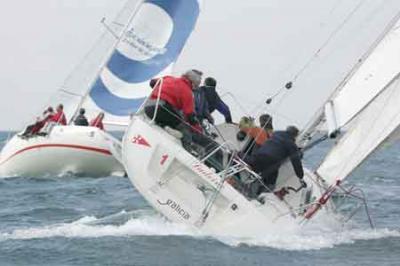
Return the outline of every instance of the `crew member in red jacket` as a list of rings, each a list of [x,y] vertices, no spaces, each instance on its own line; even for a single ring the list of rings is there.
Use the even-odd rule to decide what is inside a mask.
[[[21,136],[24,137],[33,136],[39,133],[42,128],[44,127],[47,122],[51,121],[53,117],[55,114],[53,108],[50,106],[44,111],[42,117],[38,117],[36,122],[35,123],[35,124],[30,125],[26,128],[24,132]]]
[[[90,122],[90,126],[96,127],[102,130],[104,130],[103,120],[104,118],[104,113],[102,112],[100,112],[97,117]]]
[[[188,71],[180,77],[164,76],[161,81],[151,83],[155,87],[151,93],[150,100],[145,108],[145,112],[151,120],[156,112],[155,122],[162,127],[168,126],[176,130],[183,120],[189,123],[193,127],[198,129],[199,123],[196,117],[195,113],[193,91],[191,90],[198,88],[201,82],[201,72],[196,70]],[[156,113],[157,105],[156,107],[158,96],[160,99],[157,112]]]
[[[63,111],[63,105],[61,104],[60,103],[57,107],[56,111],[57,111],[55,115],[52,117],[50,121],[62,125],[66,125],[67,123],[65,115]]]

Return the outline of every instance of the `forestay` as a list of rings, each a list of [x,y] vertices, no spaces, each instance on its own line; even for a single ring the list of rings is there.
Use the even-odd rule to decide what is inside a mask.
[[[130,115],[136,112],[150,92],[149,81],[153,78],[170,72],[173,66],[195,26],[200,10],[199,0],[171,0],[167,1],[155,0],[145,0],[137,4],[138,1],[129,1],[116,20],[109,27],[108,31],[91,53],[79,71],[86,73],[81,79],[73,80],[73,84],[80,84],[81,88],[76,90],[69,87],[62,91],[72,100],[71,110],[75,113],[78,107],[84,107],[90,117],[101,111],[106,112],[106,120],[116,124],[126,125]],[[89,68],[92,73],[88,73]]]

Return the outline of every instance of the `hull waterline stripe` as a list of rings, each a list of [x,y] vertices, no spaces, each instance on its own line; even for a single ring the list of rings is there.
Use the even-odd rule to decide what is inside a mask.
[[[5,163],[14,157],[26,151],[33,150],[31,149],[48,148],[64,148],[77,149],[95,152],[100,153],[106,155],[110,155],[111,157],[112,153],[109,150],[80,145],[64,144],[39,144],[41,145],[36,145],[27,147],[20,150],[16,152],[5,160],[1,162],[0,161],[0,165],[4,164]]]

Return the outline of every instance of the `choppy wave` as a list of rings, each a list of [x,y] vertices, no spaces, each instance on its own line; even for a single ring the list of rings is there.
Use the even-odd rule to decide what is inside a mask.
[[[313,250],[327,248],[332,248],[339,245],[353,243],[358,240],[369,240],[393,237],[400,237],[400,232],[395,230],[383,229],[359,229],[343,228],[335,224],[328,225],[319,223],[304,227],[300,227],[296,230],[292,229],[285,231],[278,232],[266,229],[259,235],[265,235],[255,238],[240,238],[211,236],[207,236],[196,230],[180,224],[172,223],[153,213],[136,211],[132,213],[123,212],[100,219],[92,216],[86,216],[73,222],[33,228],[18,229],[11,232],[6,232],[0,233],[0,241],[15,240],[22,240],[39,239],[60,237],[67,238],[88,238],[111,237],[157,236],[187,236],[195,238],[213,238],[230,246],[240,246],[244,245],[251,246],[266,247],[287,250]]]
[[[193,235],[193,232],[183,226],[170,223],[158,216],[154,215],[147,215],[137,218],[131,218],[122,224],[103,224],[109,220],[113,220],[113,216],[107,217],[101,219],[91,216],[86,216],[74,222],[41,227],[33,228],[18,229],[8,233],[0,233],[0,240],[17,240],[38,239],[58,237],[73,238],[94,238],[111,236],[116,237],[141,236],[154,236],[183,235]]]
[[[302,232],[288,234],[284,233],[271,234],[265,237],[246,239],[227,239],[221,240],[225,243],[234,246],[239,246],[243,245],[275,248],[285,250],[315,250],[327,248],[333,248],[336,246],[344,244],[352,244],[359,240],[370,240],[394,237],[400,237],[400,232],[387,229],[369,229],[365,230],[359,229],[354,229],[352,230],[346,230],[339,232],[330,232],[318,233],[316,232],[310,233],[306,230]]]

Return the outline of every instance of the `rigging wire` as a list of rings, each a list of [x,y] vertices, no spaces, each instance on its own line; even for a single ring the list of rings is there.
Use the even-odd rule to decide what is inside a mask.
[[[331,98],[334,93],[338,91],[338,89],[344,86],[352,75],[364,61],[365,56],[369,54],[371,51],[380,41],[387,32],[392,27],[393,21],[397,21],[399,14],[397,14],[391,21],[389,24],[378,38],[371,46],[368,50],[357,62],[350,72],[346,76],[343,80],[339,85],[335,91],[330,97]],[[330,36],[324,44],[324,46],[319,49],[319,53],[325,47],[327,46],[329,42],[333,39],[334,35],[338,33],[350,19],[354,15],[357,10],[361,8],[361,7],[364,2],[360,1],[358,5],[352,10],[343,22]],[[323,117],[323,113],[321,109],[317,112],[319,115],[313,117],[319,121],[312,119],[307,124],[306,126],[308,132],[314,128],[318,126],[325,121]],[[370,21],[372,16],[376,16],[378,10],[382,9],[386,4],[385,0],[382,0],[378,6],[365,17],[367,18],[363,20],[362,25],[366,21]],[[309,140],[311,136],[309,132],[303,133],[302,140],[303,142]],[[323,142],[320,139],[311,144],[312,147],[317,146],[312,144]],[[328,139],[328,137],[323,137],[321,138]],[[316,54],[315,58],[318,57]],[[312,60],[309,61],[312,62]]]
[[[312,55],[294,76],[292,80],[288,82],[269,97],[266,102],[268,105],[272,103],[273,100],[284,92],[288,90],[292,89],[293,85],[298,79],[310,66],[318,57],[320,54],[329,44],[334,38],[346,25],[361,8],[367,0],[360,0],[357,5],[353,8],[345,18],[334,30],[316,51]],[[260,103],[255,109],[259,109],[264,103]]]
[[[360,0],[359,2],[351,11],[339,25],[334,30],[320,47],[310,58],[304,65],[297,73],[293,78],[293,82],[297,80],[309,67],[315,60],[318,57],[322,50],[324,50],[329,44],[332,40],[344,27],[352,18],[357,11],[364,5],[367,0]]]

